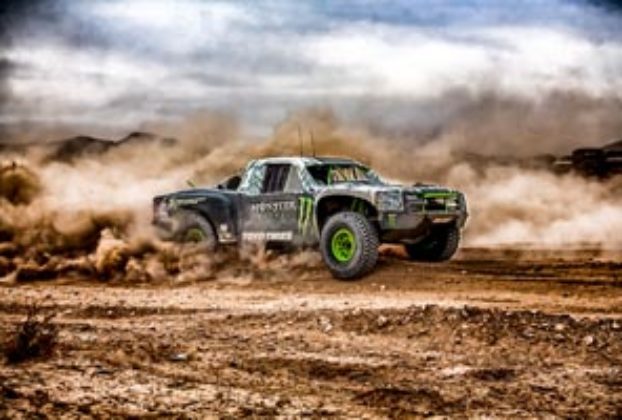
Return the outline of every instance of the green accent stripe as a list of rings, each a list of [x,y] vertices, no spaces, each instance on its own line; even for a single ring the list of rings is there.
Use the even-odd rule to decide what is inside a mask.
[[[299,197],[298,231],[304,236],[306,236],[310,227],[310,223],[312,219],[313,211],[313,199],[310,197]]]
[[[307,202],[305,219],[303,233],[306,237],[310,224],[310,220],[311,220],[313,205],[313,201],[311,198],[307,198],[306,201]]]
[[[457,197],[457,193],[453,192],[425,192],[421,195],[425,198],[453,198]]]

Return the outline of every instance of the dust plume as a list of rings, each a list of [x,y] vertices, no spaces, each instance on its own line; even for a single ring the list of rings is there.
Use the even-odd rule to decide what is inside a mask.
[[[556,91],[538,98],[528,99],[501,95],[492,91],[465,98],[459,93],[450,94],[442,99],[442,103],[451,103],[460,107],[459,112],[444,122],[437,137],[430,140],[447,145],[453,150],[460,152],[476,152],[483,155],[504,156],[532,156],[540,154],[560,154],[580,146],[600,146],[605,142],[622,136],[622,98],[614,95],[605,97],[591,96],[584,93],[569,91]]]
[[[223,142],[234,144],[242,150],[244,143],[239,138],[235,118],[215,113],[201,115],[193,115],[174,126],[159,125],[162,133],[175,136],[175,143],[159,141],[161,136],[134,136],[138,141],[129,141],[112,148],[99,148],[97,152],[68,159],[50,160],[49,156],[61,156],[46,143],[44,150],[36,144],[2,156],[7,158],[0,168],[0,279],[7,282],[54,278],[92,278],[107,281],[151,282],[156,281],[184,282],[217,278],[235,278],[241,276],[249,279],[290,275],[292,269],[312,266],[318,260],[301,254],[282,256],[264,252],[225,252],[210,256],[199,246],[174,244],[160,241],[151,227],[151,200],[155,195],[187,187],[186,182],[201,173],[203,183],[214,183],[224,176],[240,169],[244,158],[224,166],[205,167],[207,158],[226,155],[220,148]]]
[[[146,123],[141,129],[157,131],[159,135],[138,132],[128,136],[129,140],[69,159],[50,159],[49,150],[32,145],[12,154],[4,154],[0,175],[0,274],[7,281],[80,276],[105,280],[158,281],[190,281],[209,278],[274,275],[279,276],[294,267],[303,269],[318,266],[318,259],[300,255],[281,257],[269,253],[247,252],[209,256],[200,249],[161,242],[155,236],[150,225],[152,196],[184,188],[188,179],[200,185],[212,185],[243,168],[249,159],[277,155],[299,155],[302,146],[304,154],[349,156],[370,165],[389,180],[402,183],[429,182],[443,184],[466,192],[471,211],[464,244],[468,246],[507,246],[557,247],[580,246],[615,247],[622,245],[611,233],[622,229],[622,185],[617,178],[602,183],[571,174],[560,176],[530,162],[530,154],[563,149],[573,133],[594,145],[599,137],[622,130],[615,115],[621,106],[618,99],[598,100],[567,95],[532,103],[493,97],[482,98],[448,119],[440,130],[417,136],[395,138],[355,121],[343,120],[329,108],[314,108],[292,113],[274,128],[273,134],[263,141],[247,137],[233,115],[212,112],[198,113],[176,123]],[[575,120],[561,118],[566,114],[580,115]]]
[[[447,175],[446,182],[465,191],[469,199],[471,217],[467,230],[467,244],[477,246],[525,246],[551,248],[585,246],[609,248],[622,246],[622,240],[615,234],[622,226],[622,201],[620,197],[621,185],[619,179],[602,182],[581,178],[575,175],[558,176],[546,171],[497,166],[489,168],[480,174],[471,166],[463,163],[452,167]]]

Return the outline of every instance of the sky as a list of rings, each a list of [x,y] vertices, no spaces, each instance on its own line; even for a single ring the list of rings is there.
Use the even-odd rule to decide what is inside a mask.
[[[465,0],[403,0],[299,1],[271,0],[243,1],[161,0],[6,0],[0,7],[0,127],[43,125],[75,126],[95,134],[116,135],[151,121],[176,120],[194,112],[209,110],[233,113],[250,132],[262,135],[290,113],[308,107],[328,107],[345,119],[374,119],[388,130],[412,124],[437,124],[455,105],[442,99],[459,92],[462,98],[474,98],[489,92],[536,103],[554,92],[571,91],[592,98],[619,98],[622,93],[622,8],[614,1],[560,0]]]

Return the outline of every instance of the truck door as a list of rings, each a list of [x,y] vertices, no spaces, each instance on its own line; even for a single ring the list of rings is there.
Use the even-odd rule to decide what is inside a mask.
[[[243,228],[241,240],[251,242],[290,242],[297,243],[301,242],[300,219],[301,199],[303,195],[299,172],[298,168],[290,164],[265,164],[262,170],[262,177],[259,191],[249,191],[244,195],[241,225]]]

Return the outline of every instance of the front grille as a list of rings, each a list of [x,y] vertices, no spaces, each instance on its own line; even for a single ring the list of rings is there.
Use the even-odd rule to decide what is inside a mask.
[[[409,194],[407,193],[404,198],[406,210],[412,212],[441,212],[454,211],[459,208],[459,201],[455,195],[442,196],[422,197],[414,193]]]
[[[424,207],[425,201],[416,194],[412,193],[406,193],[404,196],[405,207],[406,211],[411,212],[419,212],[423,211]]]

